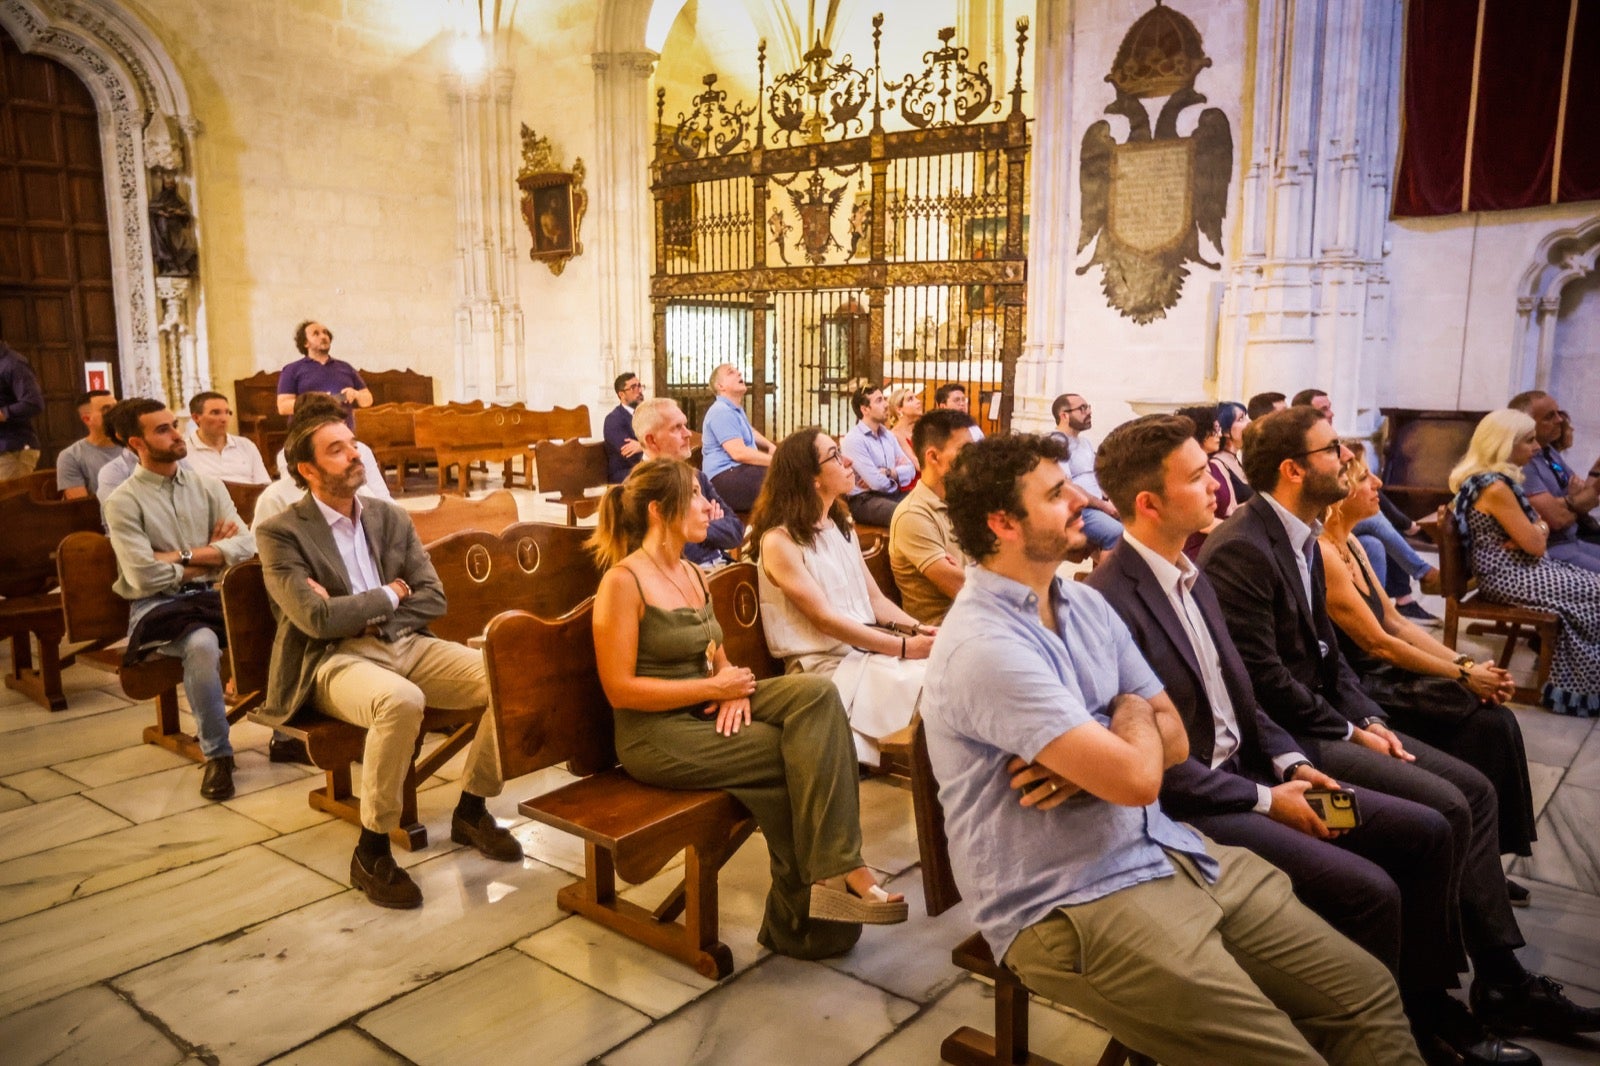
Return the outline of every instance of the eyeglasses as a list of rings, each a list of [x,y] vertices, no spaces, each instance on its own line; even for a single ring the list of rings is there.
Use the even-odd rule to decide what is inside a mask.
[[[1342,455],[1345,449],[1344,443],[1338,439],[1323,447],[1295,454],[1290,456],[1291,459],[1308,459],[1315,455],[1326,452],[1337,457]]]
[[[1085,403],[1072,407],[1065,408],[1064,410],[1069,414],[1092,409],[1092,404],[1085,402]]]
[[[841,467],[843,466],[843,456],[840,448],[835,447],[820,459],[819,466],[835,461],[840,463]]]

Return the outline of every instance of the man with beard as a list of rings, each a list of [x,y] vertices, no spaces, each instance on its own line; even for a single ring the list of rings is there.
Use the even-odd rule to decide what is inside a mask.
[[[1079,394],[1063,393],[1052,402],[1052,415],[1056,423],[1056,431],[1050,435],[1067,446],[1062,468],[1087,498],[1083,516],[1083,530],[1090,543],[1099,551],[1111,550],[1120,542],[1123,530],[1116,507],[1104,494],[1095,474],[1096,448],[1092,441],[1081,435],[1093,425],[1092,405]]]
[[[223,646],[219,596],[211,587],[225,568],[255,554],[255,541],[240,519],[222,482],[181,467],[188,450],[174,413],[154,399],[133,399],[116,406],[116,432],[138,458],[139,466],[103,501],[102,510],[118,566],[114,592],[130,601],[130,637],[125,662],[132,663],[151,652],[183,660],[184,685],[205,763],[200,792],[205,799],[222,800],[233,796],[233,757],[219,666]]]
[[[1499,857],[1497,800],[1492,785],[1480,772],[1452,756],[1389,729],[1385,711],[1367,694],[1342,654],[1326,608],[1322,562],[1317,546],[1321,515],[1350,492],[1345,466],[1351,456],[1326,418],[1313,407],[1299,405],[1254,422],[1245,433],[1244,462],[1247,477],[1257,494],[1207,537],[1198,562],[1215,589],[1230,634],[1251,679],[1256,703],[1291,735],[1321,771],[1348,785],[1362,786],[1434,808],[1451,824],[1461,932],[1475,975],[1470,997],[1476,1018],[1463,1012],[1442,988],[1408,998],[1407,1010],[1432,1060],[1474,1063],[1536,1062],[1528,1050],[1489,1040],[1479,1022],[1501,1033],[1531,1029],[1546,1034],[1581,1032],[1600,1027],[1600,1011],[1572,1004],[1553,980],[1525,971],[1514,951],[1524,943],[1512,912]]]
[[[328,327],[314,320],[305,320],[298,325],[294,334],[294,344],[303,357],[287,364],[280,373],[276,398],[278,414],[293,415],[297,396],[311,392],[326,393],[338,399],[346,412],[346,424],[354,429],[353,410],[357,407],[371,407],[374,401],[373,395],[358,372],[351,364],[331,356],[332,333]]]
[[[643,386],[636,374],[630,372],[619,375],[613,383],[619,403],[604,419],[603,438],[606,451],[609,483],[620,483],[644,455],[641,443],[634,438],[632,425],[634,414],[645,397]]]
[[[1130,1048],[1167,1064],[1327,1062],[1419,1063],[1394,983],[1381,963],[1339,934],[1294,898],[1288,877],[1248,850],[1213,844],[1167,817],[1157,798],[1164,770],[1188,758],[1188,739],[1178,714],[1121,621],[1097,592],[1056,575],[1060,563],[1088,548],[1078,518],[1085,496],[1062,472],[1060,444],[1052,438],[1023,435],[994,438],[970,445],[960,453],[945,486],[950,517],[962,549],[976,561],[947,615],[929,661],[922,709],[954,867],[990,949],[1029,989],[1082,1012]]]
[[[270,663],[267,695],[259,718],[279,726],[305,707],[368,729],[362,761],[361,834],[351,861],[351,882],[379,906],[406,909],[422,905],[421,891],[393,859],[388,834],[399,826],[403,792],[426,707],[483,710],[489,702],[483,655],[462,645],[434,638],[425,627],[447,609],[442,587],[408,515],[392,503],[356,495],[368,476],[342,414],[329,411],[298,421],[285,444],[285,463],[307,496],[258,528],[263,574],[278,626]],[[493,717],[482,717],[467,758],[460,799],[452,817],[451,840],[472,845],[489,859],[520,862],[521,846],[486,808],[485,800],[501,790]]]

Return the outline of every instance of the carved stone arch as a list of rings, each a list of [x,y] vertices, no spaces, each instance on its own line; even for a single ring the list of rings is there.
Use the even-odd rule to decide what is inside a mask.
[[[193,142],[200,129],[191,112],[188,95],[174,64],[159,40],[126,9],[109,0],[0,0],[0,24],[24,52],[52,58],[75,72],[95,100],[99,119],[123,395],[163,397],[175,406],[211,382],[205,342],[199,276],[158,279],[152,256],[149,212],[153,166],[173,176],[195,219],[195,239],[199,245],[199,192],[194,178]]]
[[[1518,285],[1516,339],[1512,369],[1511,392],[1549,388],[1552,376],[1558,322],[1563,290],[1571,283],[1586,278],[1595,271],[1600,260],[1600,214],[1574,226],[1556,230],[1540,242]]]

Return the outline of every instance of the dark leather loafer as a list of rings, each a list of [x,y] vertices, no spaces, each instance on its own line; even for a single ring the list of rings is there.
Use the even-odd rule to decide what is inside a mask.
[[[350,875],[352,886],[361,890],[371,902],[379,906],[394,909],[413,909],[421,907],[423,900],[420,890],[407,873],[399,868],[389,854],[376,859],[370,872],[363,863],[359,854],[352,854]]]
[[[476,822],[470,822],[459,815],[452,815],[451,838],[453,842],[471,845],[487,858],[505,862],[519,862],[525,857],[520,844],[509,830],[499,825],[492,813],[485,811]]]
[[[274,735],[269,744],[269,761],[273,763],[295,763],[309,766],[314,765],[311,760],[304,741],[296,737]]]
[[[1420,1031],[1414,1028],[1419,1050],[1431,1066],[1541,1066],[1542,1061],[1537,1053],[1519,1045],[1496,1037],[1458,1000],[1447,997],[1441,1005],[1443,1009],[1432,1021],[1432,1025]]]
[[[1501,1033],[1531,1032],[1544,1036],[1559,1036],[1600,1031],[1600,1008],[1578,1006],[1564,994],[1563,985],[1545,976],[1533,974],[1520,985],[1495,985],[1480,981],[1473,981],[1469,997],[1473,1010],[1487,1027]]]
[[[204,767],[200,793],[203,798],[214,801],[226,800],[235,794],[233,779],[234,760],[232,756],[222,756],[206,760]]]

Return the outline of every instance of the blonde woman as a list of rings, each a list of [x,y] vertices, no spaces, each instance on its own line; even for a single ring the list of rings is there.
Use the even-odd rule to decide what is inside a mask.
[[[923,413],[924,407],[921,393],[910,388],[901,386],[892,390],[888,395],[889,413],[888,426],[903,450],[920,473],[920,457],[916,456],[912,441],[912,434],[916,423]]]
[[[1380,513],[1379,492],[1383,482],[1366,466],[1364,445],[1358,441],[1347,441],[1353,457],[1345,466],[1351,489],[1347,498],[1329,509],[1320,538],[1325,573],[1327,610],[1337,629],[1340,648],[1368,695],[1389,711],[1393,726],[1476,767],[1494,784],[1498,798],[1499,852],[1527,856],[1535,835],[1535,820],[1524,742],[1514,714],[1503,704],[1516,689],[1510,674],[1491,662],[1476,663],[1452,650],[1402,615],[1385,591],[1354,529],[1358,523]],[[1515,902],[1526,890],[1518,886],[1509,889]]]
[[[858,940],[861,923],[886,924],[906,920],[905,898],[884,892],[862,860],[856,767],[849,724],[835,688],[826,678],[801,675],[755,681],[752,671],[730,664],[700,569],[682,559],[684,545],[705,539],[709,512],[692,468],[679,460],[657,459],[641,463],[603,498],[590,550],[607,570],[599,588],[593,613],[598,674],[613,710],[616,752],[626,772],[644,783],[671,789],[725,788],[750,809],[761,828],[771,856],[772,881],[759,941],[775,952],[809,960],[844,953]]]
[[[1535,513],[1522,489],[1522,470],[1538,448],[1533,418],[1516,410],[1497,410],[1486,415],[1476,428],[1467,453],[1450,475],[1449,486],[1456,494],[1451,506],[1457,526],[1466,541],[1481,595],[1491,601],[1554,611],[1562,617],[1550,677],[1543,694],[1543,703],[1558,713],[1589,717],[1600,713],[1600,575],[1545,556],[1550,529]]]

